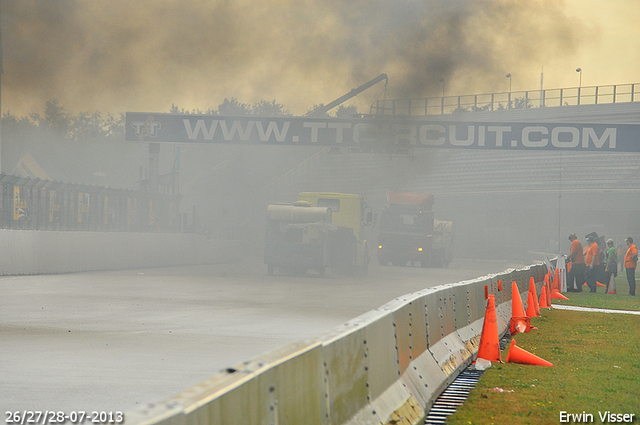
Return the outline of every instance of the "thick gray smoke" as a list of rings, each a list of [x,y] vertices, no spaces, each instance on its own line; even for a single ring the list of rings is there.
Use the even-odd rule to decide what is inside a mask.
[[[45,101],[55,97],[69,111],[95,110],[115,113],[130,110],[167,111],[172,103],[190,108],[214,108],[226,97],[235,97],[244,102],[275,99],[296,114],[302,114],[315,103],[327,102],[383,72],[389,75],[391,97],[440,96],[444,82],[448,93],[478,92],[505,89],[505,71],[535,78],[546,59],[574,53],[585,32],[583,25],[567,18],[560,0],[332,0],[328,1],[272,0],[259,1],[151,0],[145,2],[69,0],[24,0],[3,2],[2,28],[4,45],[3,108],[22,114],[41,109]]]

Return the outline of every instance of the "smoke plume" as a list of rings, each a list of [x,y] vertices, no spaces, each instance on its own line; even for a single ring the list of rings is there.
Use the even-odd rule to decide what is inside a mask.
[[[296,114],[302,114],[315,103],[326,103],[383,72],[389,75],[389,97],[439,96],[446,85],[447,94],[505,90],[505,72],[534,77],[546,60],[575,53],[585,32],[583,25],[567,18],[560,0],[266,0],[262,1],[238,0],[153,0],[138,2],[119,0],[22,0],[3,2],[2,33],[4,46],[3,109],[22,114],[42,110],[45,101],[55,97],[69,111],[167,111],[172,103],[188,109],[216,108],[225,97],[235,97],[246,103],[275,99]],[[380,95],[382,88],[369,89],[368,102]]]

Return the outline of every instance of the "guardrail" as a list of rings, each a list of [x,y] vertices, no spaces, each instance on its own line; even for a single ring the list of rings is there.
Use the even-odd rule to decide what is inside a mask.
[[[527,91],[505,92],[471,95],[389,100],[378,100],[371,108],[371,114],[386,115],[420,116],[485,111],[584,105],[607,104],[640,101],[640,83],[631,84],[578,87]]]
[[[154,193],[142,191],[115,189],[105,187],[58,182],[0,174],[0,228],[22,230],[54,230],[140,232],[177,232],[183,228],[179,213],[180,195]]]
[[[126,414],[127,424],[303,424],[315,425],[421,423],[436,398],[471,361],[478,348],[486,306],[485,289],[495,296],[499,331],[502,335],[507,331],[511,310],[511,291],[498,291],[499,279],[510,289],[512,280],[517,282],[521,294],[527,294],[530,276],[534,278],[540,289],[547,266],[540,264],[468,281],[438,286],[404,296],[365,314],[318,338],[290,345],[282,349],[228,369],[217,376],[167,400]]]

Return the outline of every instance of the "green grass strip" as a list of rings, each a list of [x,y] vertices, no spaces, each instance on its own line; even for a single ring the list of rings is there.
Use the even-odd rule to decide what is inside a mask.
[[[532,324],[539,329],[527,334],[519,334],[514,337],[519,347],[553,363],[553,367],[526,365],[513,363],[503,364],[495,363],[485,373],[465,404],[448,420],[446,424],[515,424],[606,423],[600,420],[599,413],[635,414],[633,424],[640,424],[640,315],[635,315],[541,309],[542,317],[532,319]],[[638,309],[638,301],[628,295],[628,288],[626,293],[615,295],[580,293],[565,294],[571,299],[562,303],[582,306],[615,309]],[[593,415],[593,420],[561,422],[561,411],[571,415],[585,413]],[[502,353],[503,362],[507,356],[508,346]],[[504,392],[493,391],[497,388],[505,390]]]
[[[622,276],[616,277],[616,290],[617,294],[605,294],[605,288],[598,286],[596,293],[589,293],[589,289],[585,286],[582,293],[563,293],[570,300],[553,300],[553,303],[565,305],[571,305],[584,307],[608,309],[629,310],[640,310],[640,295],[633,296],[629,296],[629,286],[623,271]],[[637,282],[636,294],[640,294],[640,282]]]

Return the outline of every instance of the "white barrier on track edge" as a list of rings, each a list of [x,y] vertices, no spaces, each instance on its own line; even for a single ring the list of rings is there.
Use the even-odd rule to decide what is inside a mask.
[[[478,348],[486,306],[485,289],[496,296],[496,311],[500,336],[508,331],[511,308],[511,282],[515,280],[521,293],[527,294],[530,276],[540,286],[547,267],[541,264],[462,282],[430,288],[400,297],[379,308],[366,313],[316,338],[287,346],[226,371],[161,403],[149,405],[126,414],[126,425],[257,424],[288,424],[333,425],[388,424],[403,418],[402,424],[420,424],[437,397],[473,359]],[[498,292],[497,280],[502,280],[503,291]]]

